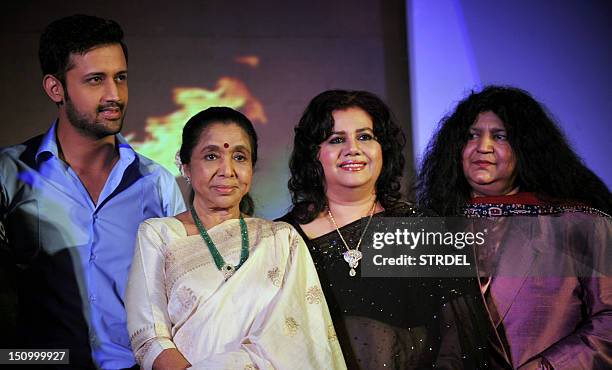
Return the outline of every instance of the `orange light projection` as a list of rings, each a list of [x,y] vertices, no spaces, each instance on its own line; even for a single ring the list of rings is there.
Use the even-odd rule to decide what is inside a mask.
[[[173,174],[179,177],[179,173],[174,162],[175,155],[180,146],[182,130],[189,118],[204,109],[215,106],[225,106],[242,111],[254,123],[267,124],[267,118],[262,104],[250,91],[242,81],[231,77],[221,77],[217,82],[214,91],[196,87],[189,88],[185,87],[178,87],[173,89],[173,101],[179,108],[175,111],[164,116],[147,118],[145,127],[146,137],[142,142],[133,141],[134,133],[125,136],[136,151],[161,164]]]

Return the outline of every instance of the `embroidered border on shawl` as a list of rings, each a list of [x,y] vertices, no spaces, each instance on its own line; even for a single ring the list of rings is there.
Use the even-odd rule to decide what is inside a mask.
[[[136,350],[135,354],[135,358],[138,364],[142,365],[144,362],[144,360],[150,350],[154,340],[150,340],[141,347],[140,349]]]
[[[327,332],[328,340],[331,342],[337,341],[337,337],[333,324],[329,324],[327,328]]]
[[[463,213],[468,217],[494,217],[517,216],[529,216],[552,215],[556,215],[569,212],[578,212],[591,214],[604,217],[611,217],[603,212],[591,207],[585,206],[559,205],[540,205],[518,204],[500,204],[484,203],[482,204],[472,204],[463,208]]]
[[[145,335],[146,333],[151,332],[154,334],[155,330],[154,329],[154,325],[152,324],[145,327],[140,328],[130,335],[130,342],[134,348],[135,347],[141,342],[147,341],[146,340],[146,339],[142,340],[140,337]]]
[[[171,248],[168,245],[164,252],[166,259],[165,269],[167,278],[166,283],[166,293],[169,295],[177,281],[187,274],[204,266],[213,265],[214,262],[203,240],[199,239],[197,243],[185,243],[182,238],[173,242],[181,245],[181,248]],[[287,224],[283,223],[274,223],[266,220],[255,218],[245,219],[249,233],[250,245],[250,251],[251,253],[260,245],[262,240],[266,238],[272,237],[280,231],[291,227]],[[233,245],[233,247],[220,251],[224,257],[237,259],[237,257],[240,253],[241,240],[240,233],[230,229],[226,229],[218,233],[213,232],[211,236],[216,243]],[[296,247],[293,244],[297,245],[297,240],[293,237],[292,250]]]

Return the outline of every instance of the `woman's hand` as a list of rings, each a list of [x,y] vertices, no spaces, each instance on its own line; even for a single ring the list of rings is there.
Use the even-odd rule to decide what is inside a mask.
[[[153,370],[171,370],[186,369],[192,366],[176,348],[170,348],[162,351],[157,358],[153,361]]]

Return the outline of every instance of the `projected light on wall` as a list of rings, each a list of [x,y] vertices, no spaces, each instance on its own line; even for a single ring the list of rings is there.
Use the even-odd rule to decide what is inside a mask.
[[[180,176],[174,162],[175,155],[180,146],[182,130],[189,118],[204,109],[215,106],[226,106],[241,111],[255,124],[267,124],[267,119],[263,105],[250,91],[246,84],[236,78],[223,76],[218,79],[214,89],[210,90],[202,87],[177,87],[172,90],[173,102],[179,107],[175,111],[163,116],[146,118],[145,130],[146,138],[140,142],[134,140],[135,133],[125,136],[136,151],[161,164],[175,175]],[[254,56],[236,57],[236,62],[254,67],[258,66],[258,58]]]

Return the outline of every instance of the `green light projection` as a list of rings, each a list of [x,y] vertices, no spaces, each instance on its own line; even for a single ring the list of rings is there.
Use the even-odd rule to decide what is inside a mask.
[[[136,151],[161,164],[175,176],[180,176],[174,161],[175,155],[180,146],[182,130],[187,120],[200,111],[213,106],[227,106],[241,111],[255,123],[267,124],[267,118],[262,104],[250,91],[244,83],[236,78],[223,76],[217,82],[213,90],[196,87],[178,87],[173,89],[173,101],[180,108],[166,115],[147,118],[145,127],[146,137],[143,142],[135,141],[133,132],[125,136]]]

